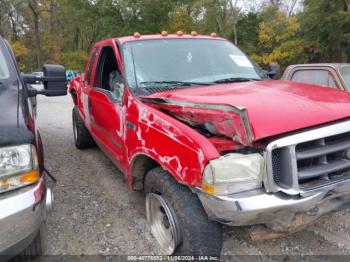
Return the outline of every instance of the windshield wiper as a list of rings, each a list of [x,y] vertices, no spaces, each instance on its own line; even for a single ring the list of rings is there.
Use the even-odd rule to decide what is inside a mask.
[[[261,79],[251,78],[236,77],[232,77],[230,78],[226,78],[214,81],[214,83],[231,83],[242,82],[257,81],[261,81]]]
[[[199,86],[206,86],[211,85],[214,83],[198,82],[178,81],[145,81],[147,82],[142,82],[139,84],[144,85],[157,85],[178,86],[182,87]]]

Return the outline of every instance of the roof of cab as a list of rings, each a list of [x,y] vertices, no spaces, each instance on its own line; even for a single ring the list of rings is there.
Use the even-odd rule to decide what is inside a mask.
[[[220,37],[207,35],[199,35],[185,34],[179,35],[181,34],[167,34],[161,35],[163,34],[143,35],[141,33],[139,37],[131,36],[127,36],[123,37],[115,38],[118,42],[122,44],[128,42],[136,41],[149,40],[169,39],[216,39],[225,40],[225,39]]]
[[[102,40],[96,43],[95,46],[102,46],[109,43],[113,40],[114,40],[120,44],[123,44],[127,42],[131,42],[147,40],[151,40],[170,39],[208,39],[223,40],[227,40],[223,38],[218,36],[204,35],[180,34],[182,35],[176,34],[163,34],[165,35],[159,34],[145,35],[139,34],[138,36],[134,36],[134,35],[130,36],[126,36],[114,38],[110,38],[108,39]]]

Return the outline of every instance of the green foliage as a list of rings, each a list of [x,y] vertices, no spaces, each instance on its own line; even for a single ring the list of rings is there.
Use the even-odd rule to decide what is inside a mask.
[[[247,14],[243,14],[239,16],[237,24],[238,32],[238,46],[250,55],[257,52],[258,39],[259,31],[259,24],[261,20],[260,16],[258,14],[254,13],[249,13]]]
[[[194,3],[193,9],[196,16],[197,24],[198,31],[204,34],[209,34],[212,32],[216,32],[223,37],[233,41],[233,25],[235,21],[238,16],[239,10],[229,4],[233,2],[231,0],[199,0]]]
[[[151,33],[160,33],[163,29],[168,27],[169,22],[170,18],[170,14],[174,7],[173,1],[169,0],[144,0],[142,1],[137,1],[140,12],[138,18],[139,18],[139,22],[137,26],[138,31],[146,34]]]
[[[259,23],[257,52],[252,55],[252,58],[261,65],[267,65],[271,63],[279,63],[283,69],[290,64],[297,63],[303,61],[303,50],[302,43],[299,37],[300,26],[297,17],[291,16],[289,17],[275,7],[269,7],[260,14],[261,23]]]
[[[62,52],[60,56],[60,59],[61,63],[71,70],[83,71],[86,63],[87,57],[87,56],[86,52],[77,51],[75,52]]]
[[[181,30],[186,33],[190,33],[193,29],[193,20],[192,18],[184,8],[180,7],[176,7],[170,18],[169,25],[169,32],[175,33],[179,30]]]
[[[321,1],[317,0],[305,0],[305,9],[299,18],[302,30],[302,35],[305,45],[305,51],[310,61],[324,61],[347,62],[349,57],[350,47],[350,1],[344,0]]]
[[[11,41],[22,70],[38,70],[43,63],[62,63],[67,69],[82,70],[89,52],[93,44],[98,41],[107,38],[128,35],[138,32],[142,34],[159,33],[163,30],[173,33],[179,30],[189,33],[194,30],[201,34],[208,34],[215,32],[233,42],[237,39],[238,46],[263,67],[272,62],[278,62],[283,68],[292,63],[315,62],[347,62],[350,56],[350,0],[336,0],[328,1],[311,0],[297,1],[305,6],[297,15],[285,10],[289,1],[285,0],[275,1],[262,0],[262,10],[247,1],[223,0],[63,0],[0,0],[0,33],[6,36]],[[243,3],[247,9],[242,10],[238,2]]]
[[[10,41],[10,43],[14,52],[15,56],[20,68],[22,71],[26,70],[26,66],[24,62],[23,64],[23,59],[25,59],[29,52],[29,51],[21,42],[17,41]]]

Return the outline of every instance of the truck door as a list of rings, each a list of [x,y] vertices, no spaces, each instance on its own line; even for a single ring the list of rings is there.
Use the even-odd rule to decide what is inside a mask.
[[[81,104],[78,104],[79,110],[81,112],[87,127],[91,130],[91,119],[89,111],[89,107],[88,90],[92,88],[92,79],[93,79],[92,75],[95,62],[96,59],[98,54],[98,47],[96,47],[92,50],[89,61],[86,68],[83,78],[81,82]]]
[[[89,89],[89,112],[91,119],[91,131],[94,137],[103,149],[119,167],[124,155],[123,154],[123,124],[124,120],[123,107],[123,101],[124,87],[122,81],[121,71],[116,58],[116,48],[111,44],[101,48],[94,73],[93,82],[93,87]]]

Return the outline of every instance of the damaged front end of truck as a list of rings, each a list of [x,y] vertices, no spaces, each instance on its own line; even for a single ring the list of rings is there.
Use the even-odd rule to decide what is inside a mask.
[[[187,124],[206,136],[213,136],[224,137],[230,139],[245,146],[251,145],[254,140],[254,136],[250,124],[247,112],[245,108],[228,105],[212,104],[203,104],[171,100],[164,98],[149,98],[145,97],[141,100],[160,110]]]
[[[262,225],[268,226],[262,231],[253,231],[251,237],[255,239],[280,237],[299,230],[328,212],[349,207],[350,197],[350,146],[347,136],[350,132],[350,121],[343,120],[321,125],[296,132],[290,132],[284,136],[278,135],[257,141],[247,111],[244,107],[221,104],[200,103],[176,100],[165,97],[141,97],[143,102],[169,115],[193,128],[209,139],[220,138],[231,141],[233,149],[220,152],[221,156],[208,162],[203,171],[202,187],[195,189],[208,215],[212,219],[231,226]]]

